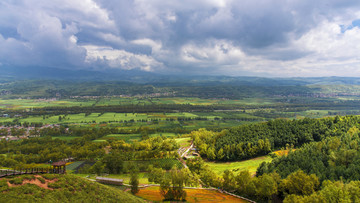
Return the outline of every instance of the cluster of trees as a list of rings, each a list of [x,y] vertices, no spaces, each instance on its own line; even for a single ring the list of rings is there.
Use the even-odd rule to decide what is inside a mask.
[[[201,129],[190,134],[201,155],[211,160],[218,160],[225,161],[240,160],[255,157],[261,155],[267,154],[273,150],[278,149],[287,145],[292,145],[296,147],[299,147],[306,143],[323,140],[327,137],[338,136],[348,131],[353,126],[359,126],[360,121],[360,117],[354,116],[349,116],[341,117],[337,116],[333,117],[318,119],[313,119],[307,118],[299,120],[293,120],[277,119],[262,123],[243,125],[218,132],[214,132]]]
[[[309,174],[312,173],[317,175],[321,181],[326,180],[345,180],[347,181],[360,179],[360,141],[359,134],[360,130],[356,127],[352,127],[347,132],[340,136],[333,137],[329,137],[319,142],[315,142],[307,144],[295,151],[289,153],[289,155],[277,158],[270,163],[264,163],[258,168],[257,173],[259,175],[276,171],[284,178],[293,172],[300,169]]]
[[[205,129],[199,129],[198,131],[194,131],[190,133],[199,152],[203,157],[207,157],[208,160],[230,160],[245,159],[251,157],[263,155],[268,154],[271,150],[271,142],[267,139],[259,139],[255,142],[241,142],[229,145],[224,145],[224,147],[216,148],[216,140],[222,136],[226,136],[226,131],[217,132],[209,131]]]
[[[107,163],[105,169],[108,171],[116,171],[116,173],[122,172],[122,162],[129,160],[143,160],[167,158],[177,158],[178,155],[176,151],[179,147],[175,140],[159,136],[131,143],[127,143],[122,140],[111,140],[108,142],[92,142],[92,140],[111,134],[120,132],[117,128],[71,128],[67,129],[62,126],[58,127],[44,128],[36,131],[43,136],[27,139],[23,139],[16,141],[7,141],[4,139],[0,141],[0,154],[7,154],[0,157],[0,166],[11,167],[22,167],[26,164],[48,162],[49,160],[56,161],[68,158],[73,158],[79,160],[98,160],[103,161],[102,164]],[[66,140],[53,139],[52,136],[60,136],[76,136],[77,138]],[[141,130],[148,130],[145,127]],[[106,155],[106,151],[111,153]],[[114,164],[120,166],[113,166]],[[112,160],[118,160],[118,162]]]
[[[190,170],[186,168],[181,169],[173,168],[168,172],[163,170],[159,168],[154,168],[150,171],[148,180],[157,184],[160,184],[160,194],[164,197],[164,201],[180,201],[178,200],[185,201],[186,199],[186,191],[184,191],[184,186],[198,186],[198,181],[196,177],[194,177]]]
[[[107,143],[96,143],[84,140],[80,138],[72,140],[68,142],[57,139],[53,139],[50,137],[42,137],[40,138],[24,139],[17,141],[8,142],[4,140],[0,141],[0,154],[7,154],[5,155],[0,155],[0,166],[9,167],[13,168],[16,167],[25,167],[25,164],[40,163],[45,163],[49,161],[49,160],[56,161],[72,157],[81,160],[94,159],[105,154],[104,148]]]
[[[275,172],[263,174],[255,177],[248,171],[242,171],[235,173],[233,171],[227,170],[220,176],[214,172],[205,164],[203,160],[199,158],[186,160],[189,168],[195,175],[195,177],[200,177],[203,186],[210,186],[218,188],[258,201],[263,201],[283,199],[286,196],[291,194],[302,195],[308,195],[319,189],[319,180],[317,176],[313,174],[309,175],[300,170],[293,173],[286,178],[282,179],[280,175]]]
[[[187,164],[192,172],[194,177],[200,177],[203,186],[210,186],[218,188],[261,202],[275,201],[292,202],[296,203],[309,202],[358,202],[360,199],[360,181],[332,180],[323,180],[315,174],[307,173],[300,169],[293,172],[284,177],[276,172],[258,174],[254,176],[248,171],[232,172],[234,171],[227,170],[220,176],[214,172],[200,159],[189,159]]]

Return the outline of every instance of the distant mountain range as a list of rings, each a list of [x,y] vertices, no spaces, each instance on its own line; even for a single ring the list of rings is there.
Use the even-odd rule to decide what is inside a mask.
[[[283,86],[324,85],[360,85],[360,78],[350,77],[315,77],[303,78],[299,77],[295,78],[275,78],[253,77],[242,76],[238,77],[224,76],[189,75],[167,75],[141,71],[139,70],[120,70],[116,69],[112,70],[92,70],[66,69],[42,67],[29,67],[25,68],[0,66],[0,82],[19,80],[25,80],[29,79],[34,80],[57,80],[86,81],[120,81],[144,84],[150,84],[160,86],[184,86],[182,85],[191,86],[233,85],[236,86]]]

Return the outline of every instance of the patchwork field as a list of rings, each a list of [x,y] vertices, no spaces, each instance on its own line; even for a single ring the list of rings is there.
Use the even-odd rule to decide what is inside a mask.
[[[273,159],[269,156],[261,156],[263,157],[259,157],[252,159],[243,161],[235,162],[206,162],[207,165],[214,171],[220,175],[226,170],[231,170],[235,172],[246,170],[248,170],[250,173],[255,174],[256,170],[260,165],[263,162],[269,162]]]
[[[81,98],[65,99],[58,100],[56,99],[0,99],[0,109],[22,109],[37,108],[53,106],[59,107],[82,106],[90,106],[94,105],[98,106],[109,105],[118,105],[157,104],[180,104],[203,105],[226,104],[238,104],[257,105],[261,105],[272,104],[275,102],[269,99],[259,98],[245,98],[241,100],[212,99],[207,99],[188,97],[180,97],[158,98],[148,98],[126,97],[105,97],[103,98],[87,98],[79,99]]]
[[[218,202],[227,203],[235,203],[233,202],[243,203],[247,202],[247,201],[219,192],[214,190],[198,189],[185,189],[185,190],[187,194],[186,201],[192,203]],[[141,189],[140,190],[136,195],[147,200],[161,202],[163,198],[160,194],[159,187],[149,187]]]
[[[0,99],[0,109],[27,109],[32,108],[51,107],[49,106],[56,107],[60,107],[81,106],[90,106],[94,104],[95,103],[94,99],[93,101],[85,101],[67,100],[63,100],[43,99],[12,99],[6,100]]]
[[[155,113],[151,114],[141,113],[114,113],[108,112],[110,113],[99,114],[101,113],[92,113],[88,115],[84,113],[76,114],[63,115],[49,116],[32,116],[25,118],[16,118],[21,122],[30,122],[28,123],[40,122],[49,124],[74,123],[91,123],[114,122],[147,122],[152,119],[163,120],[172,119],[176,120],[178,117],[193,118],[199,117],[198,115],[190,113]],[[0,117],[0,122],[6,122],[14,120],[14,118]],[[214,119],[215,116],[208,116],[207,119]]]

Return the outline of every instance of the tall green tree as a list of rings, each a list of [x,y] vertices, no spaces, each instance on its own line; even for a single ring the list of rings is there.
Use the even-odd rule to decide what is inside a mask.
[[[132,172],[134,173],[131,173],[130,181],[129,183],[131,186],[131,193],[134,194],[138,193],[139,191],[139,182],[138,173],[136,172]]]

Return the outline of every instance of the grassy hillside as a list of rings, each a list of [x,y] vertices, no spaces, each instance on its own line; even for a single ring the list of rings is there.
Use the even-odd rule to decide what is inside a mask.
[[[0,179],[0,192],[2,195],[1,202],[24,202],[144,202],[144,201],[130,194],[114,188],[110,187],[78,177],[71,175],[59,175],[46,174],[42,175],[25,175]]]

